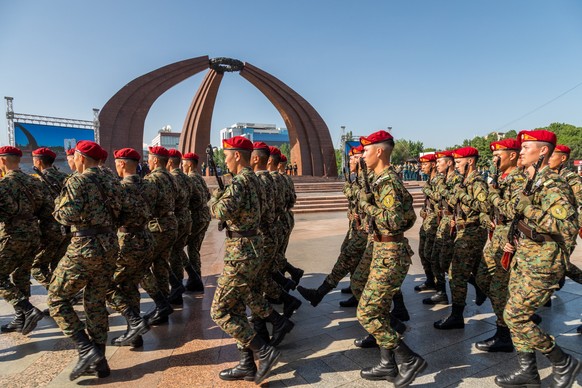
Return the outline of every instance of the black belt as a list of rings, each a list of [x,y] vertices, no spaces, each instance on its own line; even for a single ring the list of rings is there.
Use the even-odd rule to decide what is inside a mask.
[[[252,237],[257,235],[257,230],[255,229],[256,230],[240,231],[232,231],[226,230],[226,236],[229,238],[235,238]]]
[[[119,229],[120,232],[125,233],[139,233],[144,231],[145,230],[145,226],[131,227],[125,226],[121,226]]]
[[[91,228],[80,230],[78,230],[72,233],[73,238],[74,237],[84,237],[97,235],[102,234],[113,233],[113,229],[110,227],[94,227],[96,228]]]
[[[377,242],[398,242],[402,241],[404,237],[402,233],[395,235],[392,236],[388,235],[374,235],[374,241]]]

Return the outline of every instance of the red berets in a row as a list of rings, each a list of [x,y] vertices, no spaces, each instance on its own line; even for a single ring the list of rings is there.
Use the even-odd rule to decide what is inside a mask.
[[[286,163],[288,161],[287,157],[283,154],[281,154],[280,161],[282,163]]]
[[[277,155],[281,156],[281,152],[280,149],[274,146],[269,146],[269,149],[270,155]]]
[[[490,143],[490,149],[491,151],[502,150],[515,150],[519,151],[521,147],[517,139],[509,138],[508,139],[498,140],[500,141],[495,141]]]
[[[181,152],[175,149],[169,149],[168,152],[168,156],[171,158],[182,158],[182,156]]]
[[[190,152],[188,153],[183,154],[182,159],[185,160],[194,160],[198,161],[199,160],[199,156],[195,153]]]
[[[97,161],[101,160],[103,157],[103,150],[101,146],[94,142],[86,140],[82,140],[77,143],[75,150],[80,153],[93,159]]]
[[[35,157],[47,156],[52,158],[55,159],[56,159],[57,154],[50,149],[46,147],[42,147],[32,151],[32,156]]]
[[[253,144],[250,140],[245,137],[241,136],[236,136],[231,138],[223,140],[223,148],[226,150],[233,150],[253,151]]]
[[[360,144],[360,145],[355,147],[351,147],[349,154],[351,156],[355,155],[362,154],[364,150],[364,146]]]
[[[569,155],[571,152],[571,151],[570,147],[561,144],[557,144],[555,148],[554,152],[559,152],[564,153]]]
[[[552,132],[547,130],[539,129],[534,130],[524,130],[518,133],[517,139],[521,145],[523,142],[533,141],[546,142],[551,144],[556,145],[557,141],[556,135]]]
[[[261,150],[266,151],[270,156],[270,148],[266,143],[262,142],[254,142],[253,145],[253,149],[256,150]]]
[[[125,148],[118,150],[114,151],[114,158],[117,159],[127,159],[132,160],[139,161],[141,157],[139,153],[135,150],[132,148]]]
[[[393,136],[389,133],[383,130],[382,130],[375,132],[368,136],[364,136],[360,137],[360,142],[363,146],[380,143],[393,139]]]
[[[148,147],[149,153],[157,156],[164,157],[169,157],[169,151],[164,147],[158,146],[154,146],[156,147]]]
[[[464,147],[454,150],[452,154],[454,159],[455,158],[459,158],[472,157],[479,156],[478,150],[476,148],[468,146],[469,147]]]
[[[2,146],[4,147],[0,147],[0,156],[4,156],[11,155],[15,156],[22,157],[22,151],[18,148],[11,146]]]
[[[439,151],[435,152],[435,155],[436,159],[445,158],[445,157],[449,158],[453,158],[453,151],[451,150],[442,150],[444,151]]]
[[[435,162],[436,160],[437,159],[435,154],[433,153],[429,154],[426,154],[419,157],[419,162],[423,163],[428,162]]]

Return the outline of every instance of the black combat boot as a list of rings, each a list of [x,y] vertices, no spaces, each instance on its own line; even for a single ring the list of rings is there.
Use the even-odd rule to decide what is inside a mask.
[[[495,379],[496,384],[501,387],[525,387],[532,388],[541,386],[541,382],[537,367],[535,352],[528,353],[526,352],[518,352],[517,356],[519,367],[517,370],[510,374],[497,376]]]
[[[270,342],[270,335],[266,325],[266,320],[261,318],[257,316],[253,316],[253,321],[252,319],[253,327],[254,329],[257,334],[255,334],[259,336],[266,342]]]
[[[395,361],[395,357],[394,352],[390,349],[380,347],[380,353],[381,359],[379,364],[375,366],[361,370],[360,374],[362,378],[369,380],[386,380],[391,382],[398,374],[398,368]]]
[[[452,304],[452,310],[451,314],[447,317],[435,322],[433,326],[437,329],[443,330],[456,329],[463,329],[465,324],[463,316],[464,306]]]
[[[95,376],[99,378],[105,378],[111,375],[111,370],[108,364],[107,360],[105,356],[106,344],[95,344],[96,347],[101,351],[104,356],[101,360],[96,363],[90,365],[88,369],[82,374],[84,375]]]
[[[22,327],[21,334],[26,335],[36,328],[37,324],[40,320],[44,318],[44,314],[39,309],[35,307],[26,299],[19,302],[15,305],[15,309],[17,308],[24,313],[24,323]]]
[[[400,291],[393,296],[393,308],[389,315],[396,317],[401,321],[405,322],[410,320],[410,316],[404,303],[403,295],[401,291]]]
[[[550,386],[553,388],[568,388],[572,386],[576,379],[576,376],[579,374],[581,367],[580,361],[568,354],[563,352],[561,348],[556,344],[550,353],[544,354],[552,364],[552,382]]]
[[[542,322],[542,318],[539,314],[535,313],[530,317],[530,322],[531,320],[534,324],[538,325]]]
[[[171,288],[170,293],[167,299],[170,304],[172,305],[183,306],[183,299],[182,295],[186,290],[181,281],[172,272],[170,275],[170,282]]]
[[[397,318],[393,316],[391,316],[390,319],[390,324],[391,328],[400,334],[403,334],[406,330],[406,325]]]
[[[357,307],[358,305],[358,298],[357,300],[355,296],[353,296],[348,299],[343,301],[340,301],[339,304],[342,307]]]
[[[275,271],[271,274],[273,280],[282,287],[285,292],[289,292],[289,290],[295,290],[295,289],[297,285],[292,279],[289,279],[284,276],[279,271]]]
[[[546,303],[545,303],[543,307],[552,307],[552,303],[551,296]]]
[[[140,317],[139,312],[136,310],[131,308],[127,308],[122,314],[126,320],[128,325],[127,330],[124,334],[119,337],[112,339],[111,344],[117,346],[129,346],[131,342],[135,340],[137,337],[146,333],[149,331],[149,327],[146,321]]]
[[[202,281],[201,276],[198,272],[197,273],[192,265],[186,265],[185,269],[188,275],[188,279],[185,287],[187,291],[191,292],[200,293],[204,293],[204,285]]]
[[[347,294],[351,294],[353,293],[351,287],[352,286],[349,286],[341,289],[341,293]]]
[[[477,306],[481,306],[486,300],[487,299],[487,295],[483,292],[477,284],[476,280],[474,276],[475,275],[471,275],[467,282],[472,285],[475,289],[476,293],[476,297],[475,302]]]
[[[289,318],[293,315],[294,311],[298,309],[301,305],[303,303],[298,299],[291,295],[286,292],[282,292],[281,294],[281,298],[283,301],[283,315],[288,318]]]
[[[427,280],[423,283],[414,287],[414,290],[417,292],[429,291],[436,290],[436,285],[433,278],[431,278],[427,277]]]
[[[104,358],[104,355],[101,351],[88,337],[84,330],[77,332],[72,336],[72,340],[75,342],[79,355],[79,359],[69,377],[71,381],[75,380],[87,371],[92,364],[96,364]]]
[[[23,310],[15,306],[15,313],[14,317],[10,323],[0,326],[0,331],[3,333],[18,332],[22,332],[25,320],[25,315]]]
[[[304,270],[297,268],[292,265],[287,261],[286,266],[285,264],[284,270],[291,275],[292,280],[294,281],[296,285],[299,285],[299,283],[301,279],[304,274]]]
[[[426,368],[427,364],[423,358],[414,352],[401,340],[397,347],[393,349],[393,350],[400,364],[398,376],[394,379],[393,383],[396,388],[407,387],[412,383],[419,373],[420,373]]]
[[[140,335],[139,335],[130,343],[130,347],[133,349],[136,348],[140,348],[144,346],[143,337]]]
[[[325,280],[319,287],[318,289],[308,289],[298,285],[297,290],[306,300],[308,300],[313,307],[316,307],[321,301],[326,294],[333,290],[333,289]]]
[[[294,327],[294,323],[284,316],[273,310],[271,314],[265,319],[273,325],[272,335],[271,339],[269,343],[272,346],[278,346],[282,341],[287,333],[289,333]]]
[[[378,345],[374,336],[370,334],[367,335],[367,336],[354,340],[354,344],[356,347],[363,348],[371,348],[378,347]]]
[[[277,362],[281,354],[276,348],[263,341],[259,336],[255,336],[249,345],[249,348],[253,350],[257,355],[259,362],[258,369],[255,375],[255,379],[254,380],[256,384],[260,384],[267,376],[271,370]]]
[[[514,349],[511,337],[509,328],[502,326],[497,326],[496,332],[492,337],[485,340],[477,342],[474,346],[479,350],[489,352],[513,352]]]
[[[437,291],[435,294],[428,298],[423,299],[422,303],[427,305],[448,304],[449,304],[448,295],[447,297],[446,289],[446,285],[444,284],[439,284],[437,283],[436,287]]]
[[[254,381],[257,370],[256,363],[255,365],[253,351],[249,348],[245,348],[243,349],[239,349],[240,355],[240,359],[239,364],[232,368],[222,370],[219,374],[220,379],[228,381],[244,380],[247,381]]]
[[[148,325],[157,325],[162,324],[168,322],[169,315],[173,313],[173,309],[162,292],[160,291],[152,296],[155,306],[153,310],[144,315],[144,319],[147,321]]]

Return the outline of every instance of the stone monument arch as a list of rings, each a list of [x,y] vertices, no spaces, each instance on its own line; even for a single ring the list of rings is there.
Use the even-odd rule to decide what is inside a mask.
[[[125,147],[131,147],[137,150],[142,150],[145,119],[152,105],[159,96],[180,82],[204,70],[209,69],[193,99],[185,119],[179,146],[181,152],[195,152],[203,157],[206,147],[210,142],[211,121],[216,98],[221,81],[225,72],[237,72],[264,94],[280,113],[287,127],[290,139],[291,159],[298,167],[298,174],[305,175],[337,177],[337,171],[334,147],[327,126],[315,109],[301,96],[277,78],[250,64],[227,58],[209,59],[207,55],[170,64],[136,78],[116,93],[105,105],[99,114],[100,128],[100,143],[111,155],[113,150]]]

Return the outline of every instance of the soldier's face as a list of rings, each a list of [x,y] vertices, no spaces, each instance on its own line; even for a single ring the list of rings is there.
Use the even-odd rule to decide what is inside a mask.
[[[454,160],[455,165],[455,169],[461,174],[465,174],[466,169],[469,168],[469,159],[467,158],[459,158]]]
[[[368,169],[373,170],[379,162],[378,148],[373,145],[368,145],[364,147],[364,152],[362,156],[363,157],[368,168]]]
[[[349,165],[351,173],[356,171],[356,167],[359,162],[360,156],[361,158],[361,154],[357,154],[350,157],[350,161]]]
[[[74,163],[77,171],[81,173],[84,171],[84,158],[80,153],[76,152],[75,151],[74,158]]]
[[[522,143],[522,147],[520,153],[521,164],[526,167],[530,166],[537,162],[541,153],[543,147],[541,147],[535,142],[530,141]]]
[[[225,150],[224,152],[223,150],[225,157],[225,163],[229,171],[234,172],[238,171],[237,170],[236,168],[237,164],[236,155],[236,151]]]
[[[421,165],[421,169],[423,173],[429,175],[433,166],[432,162],[422,162]]]
[[[439,158],[438,160],[437,158],[436,165],[437,171],[442,174],[446,173],[449,165],[449,161],[451,161],[447,158]]]
[[[124,165],[125,163],[120,159],[116,159],[115,162],[115,167],[117,174],[121,177],[122,177]]]
[[[566,161],[567,159],[567,155],[561,152],[555,152],[550,156],[549,161],[549,165],[551,169],[557,169],[560,165],[562,163]]]
[[[68,155],[67,158],[67,162],[71,171],[76,171],[76,168],[74,160],[74,155]]]
[[[5,172],[5,168],[6,164],[5,161],[6,161],[5,157],[0,157],[0,170],[1,170]]]

